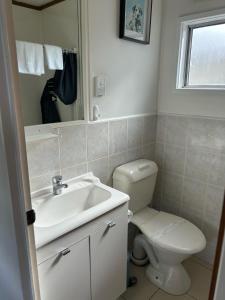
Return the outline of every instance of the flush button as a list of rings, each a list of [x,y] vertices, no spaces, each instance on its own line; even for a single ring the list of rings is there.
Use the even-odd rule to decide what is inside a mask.
[[[69,248],[64,249],[66,250],[61,251],[61,255],[64,256],[68,255],[71,251]]]

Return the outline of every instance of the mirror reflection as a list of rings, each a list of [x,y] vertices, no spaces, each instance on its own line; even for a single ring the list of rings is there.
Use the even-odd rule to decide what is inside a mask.
[[[45,1],[44,5],[37,7],[38,1],[28,0],[23,2],[14,2],[13,11],[18,63],[23,117],[25,126],[80,120],[84,120],[84,108],[81,90],[80,35],[79,0],[65,0],[60,2],[50,1]]]

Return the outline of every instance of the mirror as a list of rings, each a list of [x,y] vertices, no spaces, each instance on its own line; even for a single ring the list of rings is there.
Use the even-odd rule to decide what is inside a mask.
[[[15,32],[17,43],[17,54],[19,70],[24,72],[19,74],[23,117],[25,126],[80,120],[84,120],[84,103],[82,95],[81,45],[80,18],[80,4],[79,0],[69,0],[55,1],[45,0],[39,1],[29,0],[19,1],[21,2],[13,1],[13,12]],[[40,61],[44,60],[44,72],[36,74],[36,69],[40,67]],[[35,65],[37,61],[32,61],[33,55],[38,56],[38,62],[39,66]],[[33,75],[29,68],[35,69],[35,75]],[[42,51],[42,56],[40,56],[39,50]],[[34,64],[30,67],[30,61]],[[53,47],[47,47],[46,45],[55,46]],[[42,47],[37,48],[37,45]]]

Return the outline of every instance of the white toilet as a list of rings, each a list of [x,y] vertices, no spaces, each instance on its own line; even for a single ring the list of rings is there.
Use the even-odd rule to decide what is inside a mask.
[[[188,221],[180,217],[170,214],[152,209],[149,206],[152,200],[158,171],[157,165],[151,161],[142,159],[124,165],[117,168],[113,175],[113,184],[114,188],[126,193],[130,196],[130,209],[134,214],[132,221],[140,230],[142,233],[135,238],[132,259],[136,264],[143,265],[149,260],[150,264],[147,270],[147,275],[151,282],[168,293],[174,295],[180,295],[185,293],[189,290],[191,283],[190,278],[182,264],[183,261],[192,255],[202,251],[206,246],[206,240],[202,232],[194,225]]]

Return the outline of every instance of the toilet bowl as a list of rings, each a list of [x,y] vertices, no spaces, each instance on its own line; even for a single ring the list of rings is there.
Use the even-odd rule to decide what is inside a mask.
[[[192,255],[202,251],[206,246],[206,240],[202,232],[193,224],[183,218],[167,213],[155,210],[149,207],[150,202],[151,203],[158,171],[157,165],[153,162],[146,160],[140,160],[118,167],[115,171],[113,177],[113,184],[115,188],[129,194],[130,198],[130,208],[134,214],[132,221],[142,232],[135,238],[132,256],[132,260],[135,264],[140,265],[146,264],[148,260],[150,263],[146,271],[146,275],[152,283],[168,293],[174,295],[181,295],[185,293],[189,290],[191,283],[190,278],[182,264],[183,261]]]

